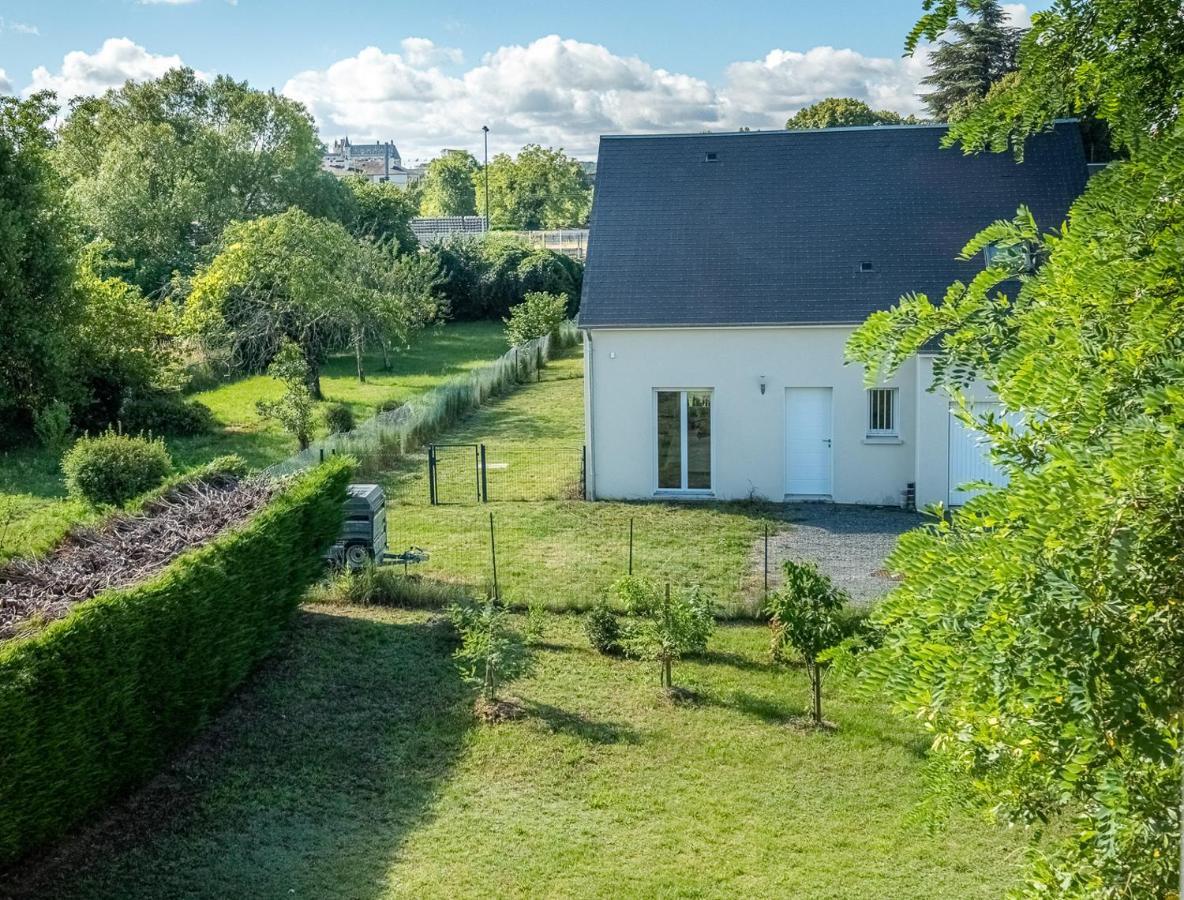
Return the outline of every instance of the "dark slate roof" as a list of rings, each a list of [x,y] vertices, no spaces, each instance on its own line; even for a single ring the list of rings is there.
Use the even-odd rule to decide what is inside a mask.
[[[1029,139],[1022,165],[1009,154],[964,155],[960,149],[940,149],[944,126],[877,127],[752,133],[602,137],[580,316],[582,327],[857,323],[911,291],[923,291],[937,300],[954,279],[970,279],[983,263],[956,259],[966,241],[991,221],[1011,218],[1021,203],[1028,204],[1042,230],[1058,227],[1086,182],[1086,164],[1077,123],[1061,121],[1052,131]]]

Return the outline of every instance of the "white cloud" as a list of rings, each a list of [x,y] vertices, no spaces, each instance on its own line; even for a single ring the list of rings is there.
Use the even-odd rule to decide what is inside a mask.
[[[54,90],[62,102],[76,96],[99,94],[112,87],[118,87],[131,78],[138,81],[158,77],[170,69],[183,65],[180,56],[154,54],[125,37],[121,38],[107,38],[97,52],[72,51],[66,54],[58,71],[52,72],[42,65],[33,70],[30,84],[25,90],[26,95],[39,90]]]
[[[0,17],[0,33],[6,32],[25,35],[36,36],[40,35],[39,28],[35,25],[17,21],[8,20]]]
[[[13,86],[4,69],[0,68],[0,95],[10,94],[14,93]]]
[[[1002,7],[1009,25],[1016,27],[1025,28],[1031,27],[1031,13],[1026,4],[1020,3],[1004,3]]]
[[[923,109],[915,93],[928,66],[926,53],[907,59],[868,57],[853,50],[818,47],[802,52],[775,49],[761,59],[729,65],[721,84],[654,67],[639,58],[618,56],[603,46],[549,35],[525,45],[504,46],[486,55],[479,64],[457,74],[442,73],[440,65],[461,63],[459,54],[423,38],[407,38],[394,53],[371,46],[324,69],[299,72],[286,83],[283,92],[305,103],[316,118],[324,137],[393,138],[406,159],[436,155],[442,147],[479,147],[481,125],[491,126],[493,149],[516,149],[528,141],[562,147],[579,156],[593,155],[599,134],[621,132],[726,130],[741,126],[777,128],[797,109],[828,96],[852,96],[905,114]]]
[[[874,108],[887,108],[904,114],[920,112],[923,105],[917,96],[920,80],[928,70],[928,55],[921,49],[914,57],[900,58],[867,57],[853,50],[821,46],[802,52],[773,49],[761,60],[733,63],[726,71],[726,98],[730,107],[730,118],[753,127],[779,127],[790,113],[826,97],[851,97],[865,101]]]
[[[460,65],[463,61],[463,52],[459,49],[439,46],[429,39],[418,37],[408,37],[401,41],[402,55],[409,65],[419,67],[429,67],[434,65],[447,64]]]

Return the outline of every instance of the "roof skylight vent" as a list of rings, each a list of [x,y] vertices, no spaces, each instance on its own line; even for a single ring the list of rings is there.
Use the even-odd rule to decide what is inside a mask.
[[[864,261],[860,263],[860,272],[870,272],[874,271],[874,266],[872,262],[868,261]]]
[[[718,154],[715,152],[705,152],[705,162],[714,162],[718,161]]]

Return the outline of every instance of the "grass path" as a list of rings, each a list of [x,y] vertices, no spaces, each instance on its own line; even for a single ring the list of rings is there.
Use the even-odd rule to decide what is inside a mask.
[[[321,383],[327,400],[349,403],[359,420],[371,416],[380,402],[388,400],[404,401],[433,388],[451,376],[485,365],[506,351],[502,325],[492,322],[465,322],[432,329],[421,336],[413,347],[394,356],[391,372],[381,371],[381,359],[375,354],[367,358],[368,382],[357,382],[353,357],[345,354],[328,360]],[[40,552],[53,544],[72,524],[89,521],[94,515],[83,504],[67,499],[58,461],[33,444],[0,452],[0,563],[14,556]],[[236,380],[193,396],[210,407],[218,426],[207,436],[167,438],[168,448],[178,468],[190,468],[227,453],[240,454],[253,468],[270,465],[297,451],[296,442],[274,422],[260,418],[255,409],[257,399],[273,399],[281,393],[278,383],[263,375]]]
[[[837,684],[828,685],[827,716],[840,726],[834,734],[795,731],[784,723],[808,701],[805,673],[768,666],[765,630],[757,625],[719,629],[707,657],[677,665],[675,679],[698,692],[699,703],[672,705],[660,697],[651,665],[600,657],[587,649],[577,618],[552,616],[535,673],[512,688],[528,711],[526,718],[490,727],[472,722],[470,689],[457,680],[448,637],[429,613],[369,608],[306,608],[278,654],[197,744],[146,790],[65,847],[36,861],[36,877],[16,880],[17,895],[69,898],[264,897],[410,898],[483,896],[908,898],[996,898],[1015,882],[1020,858],[1015,836],[960,817],[936,834],[911,819],[922,792],[919,735]]]

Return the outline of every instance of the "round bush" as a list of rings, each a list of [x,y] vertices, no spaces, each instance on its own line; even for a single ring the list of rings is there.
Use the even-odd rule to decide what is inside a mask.
[[[343,403],[333,403],[324,408],[323,415],[324,422],[330,433],[343,433],[353,430],[355,422],[353,413],[350,407]]]
[[[585,632],[593,648],[602,654],[614,655],[620,652],[621,648],[620,643],[621,633],[620,624],[617,616],[605,603],[598,603],[588,614],[585,619]]]
[[[109,431],[98,436],[80,438],[64,457],[62,465],[69,493],[96,505],[108,504],[119,505],[161,484],[172,469],[172,461],[162,440],[124,435]]]
[[[119,416],[123,432],[131,434],[149,433],[154,434],[194,435],[208,433],[214,424],[213,416],[208,407],[198,401],[186,400],[179,393],[157,393],[130,397],[121,404]]]

